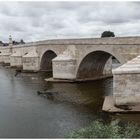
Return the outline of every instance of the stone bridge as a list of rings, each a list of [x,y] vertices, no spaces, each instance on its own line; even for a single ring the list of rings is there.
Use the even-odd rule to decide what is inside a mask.
[[[133,104],[140,103],[140,87],[139,89],[140,83],[140,59],[136,62],[132,59],[137,57],[140,53],[140,37],[117,37],[115,38],[93,38],[71,39],[60,39],[41,41],[28,43],[21,45],[12,45],[12,41],[10,40],[9,47],[0,47],[0,62],[8,64],[12,67],[22,67],[23,70],[36,71],[42,70],[49,71],[53,71],[53,79],[78,80],[89,80],[98,79],[111,74],[112,64],[113,59],[120,64],[122,68],[118,68],[113,70],[114,77],[113,81],[114,93],[114,98],[115,104],[120,105]],[[127,62],[131,62],[132,60],[133,65],[127,64]],[[134,66],[135,63],[135,67],[132,69],[130,68]],[[132,85],[130,89],[128,85]]]

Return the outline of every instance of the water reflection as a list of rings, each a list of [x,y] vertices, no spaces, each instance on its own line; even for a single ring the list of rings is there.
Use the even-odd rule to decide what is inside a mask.
[[[101,109],[104,98],[105,95],[112,94],[112,78],[86,83],[79,83],[75,84],[65,83],[48,83],[44,81],[44,78],[51,76],[46,73],[30,74],[32,73],[22,73],[14,77],[15,72],[14,70],[1,67],[0,70],[0,138],[53,138],[63,138],[67,134],[73,130],[86,126],[96,119],[101,118],[108,120],[109,116],[101,112]],[[37,95],[37,91],[45,89],[51,90],[59,92],[55,96],[55,100],[49,100],[41,96]],[[140,121],[138,116],[133,116],[127,117],[130,115],[122,115],[113,116],[111,114],[111,118],[116,118],[118,117],[124,119],[128,118],[132,120],[137,118],[137,121]]]

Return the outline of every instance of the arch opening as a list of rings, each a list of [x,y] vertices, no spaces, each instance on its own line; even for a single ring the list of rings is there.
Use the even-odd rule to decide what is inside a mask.
[[[85,56],[81,62],[78,69],[77,74],[77,79],[97,79],[105,77],[110,76],[112,75],[113,63],[117,64],[115,65],[116,67],[120,65],[120,63],[114,56],[109,53],[102,51],[95,51],[93,52],[92,52]],[[109,69],[109,65],[111,69],[110,71],[110,75],[109,73],[104,73],[105,68]],[[110,60],[111,60],[110,63],[109,61]],[[107,64],[108,62],[109,62],[109,64]],[[115,60],[117,61],[114,61]]]
[[[57,56],[56,53],[50,50],[49,50],[45,52],[42,57],[41,61],[40,70],[45,71],[50,71],[51,73],[52,69],[52,59],[56,57]]]

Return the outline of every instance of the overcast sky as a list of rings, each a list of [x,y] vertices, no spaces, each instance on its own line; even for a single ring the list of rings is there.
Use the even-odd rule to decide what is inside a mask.
[[[106,30],[110,30],[114,32],[116,36],[140,36],[140,2],[73,2],[51,2],[0,2],[0,40],[7,42],[10,34],[12,35],[13,39],[18,41],[22,38],[26,42],[33,41],[42,40],[50,38],[70,38],[75,37],[73,38],[84,37],[100,37],[101,33]]]

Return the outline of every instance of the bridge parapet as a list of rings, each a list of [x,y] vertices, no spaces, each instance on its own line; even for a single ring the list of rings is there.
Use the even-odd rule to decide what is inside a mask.
[[[114,76],[113,83],[113,91],[115,103],[117,105],[125,105],[136,104],[140,103],[140,54],[139,56],[135,58],[130,61],[129,61],[125,64],[114,70],[113,71],[113,78]]]

